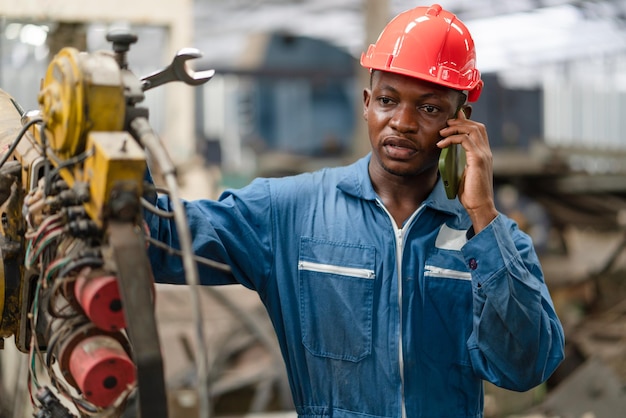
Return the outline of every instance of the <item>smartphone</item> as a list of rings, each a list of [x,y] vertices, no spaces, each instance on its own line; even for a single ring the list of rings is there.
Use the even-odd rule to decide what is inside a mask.
[[[466,158],[465,151],[460,144],[454,144],[441,150],[439,161],[439,170],[448,199],[455,199],[458,193],[458,190],[461,179],[466,163]]]

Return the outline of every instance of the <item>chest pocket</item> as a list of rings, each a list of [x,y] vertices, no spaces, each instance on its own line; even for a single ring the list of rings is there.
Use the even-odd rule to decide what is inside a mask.
[[[299,272],[300,302],[300,319],[302,327],[302,341],[307,350],[313,355],[356,362],[371,354],[372,338],[372,319],[375,276],[375,247],[332,242],[305,237],[300,241]]]

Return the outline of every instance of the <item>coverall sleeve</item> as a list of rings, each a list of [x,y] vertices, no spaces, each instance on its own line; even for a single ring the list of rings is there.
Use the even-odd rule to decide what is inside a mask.
[[[230,265],[232,270],[231,274],[198,263],[200,282],[206,285],[239,283],[253,290],[260,290],[272,267],[271,216],[271,201],[267,181],[259,179],[242,189],[223,193],[218,200],[203,200],[183,201],[195,255]],[[151,244],[148,252],[156,283],[185,284],[183,264],[180,256],[173,255]],[[145,220],[150,230],[151,237],[177,249],[181,247],[174,218],[161,218],[150,212],[144,211]],[[172,211],[172,203],[167,196],[159,196],[156,202],[157,207],[163,210]]]
[[[514,222],[500,213],[489,226],[470,239],[462,249],[465,260],[472,272],[473,301],[473,327],[468,346],[473,368],[482,378],[500,387],[517,391],[526,391],[543,382],[553,373],[564,357],[564,334],[546,285],[541,267],[530,238],[516,227]]]

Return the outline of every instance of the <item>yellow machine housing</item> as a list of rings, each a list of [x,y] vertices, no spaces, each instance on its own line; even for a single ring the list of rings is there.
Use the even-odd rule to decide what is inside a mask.
[[[168,184],[173,184],[174,169],[148,120],[148,109],[137,105],[145,98],[144,91],[171,81],[182,81],[190,85],[198,85],[212,78],[213,71],[196,74],[184,66],[187,59],[200,57],[199,52],[191,49],[180,50],[171,65],[140,80],[128,69],[126,54],[137,36],[125,31],[111,31],[106,37],[113,45],[113,51],[81,52],[73,48],[63,48],[52,60],[42,81],[38,97],[39,109],[26,112],[9,96],[0,89],[0,350],[8,337],[14,337],[16,348],[30,356],[29,379],[30,400],[37,416],[74,416],[57,402],[57,394],[66,397],[82,416],[121,416],[129,397],[137,392],[138,417],[167,418],[167,399],[159,337],[153,310],[154,284],[147,251],[142,205],[147,167],[146,147],[167,175]],[[122,380],[96,373],[79,380],[83,360],[74,360],[74,354],[85,354],[89,345],[90,371],[106,362],[107,373],[117,370],[126,374]],[[111,341],[124,341],[124,353],[101,352]],[[176,211],[177,226],[185,225],[183,209]],[[185,262],[193,262],[190,251],[186,251]],[[91,288],[83,293],[79,282]],[[45,381],[37,379],[38,374],[48,375]],[[97,345],[90,339],[98,335]],[[206,396],[206,387],[199,391]],[[115,357],[120,360],[114,368]]]
[[[26,133],[13,152],[13,158],[21,164],[21,176],[13,186],[11,196],[0,208],[0,256],[0,349],[4,338],[15,335],[17,348],[24,351],[28,344],[27,330],[28,300],[31,291],[30,286],[34,272],[25,271],[23,264],[26,226],[22,214],[25,194],[38,187],[46,166],[57,171],[70,188],[79,182],[88,185],[89,199],[83,205],[88,215],[102,229],[112,194],[122,191],[135,199],[135,205],[141,195],[146,164],[144,152],[124,127],[126,104],[122,72],[113,53],[108,51],[88,53],[66,46],[53,58],[44,77],[38,99],[41,109],[21,114],[11,96],[0,91],[0,157],[16,138],[22,126],[29,120],[35,118],[43,119],[45,130],[34,124]]]
[[[144,151],[129,133],[122,131],[118,132],[89,132],[87,139],[87,150],[94,153],[85,160],[82,180],[88,184],[91,198],[85,205],[88,215],[101,226],[106,216],[106,202],[110,201],[112,194],[123,192],[129,192],[134,196],[140,196],[142,192],[141,187],[146,170],[146,156]]]

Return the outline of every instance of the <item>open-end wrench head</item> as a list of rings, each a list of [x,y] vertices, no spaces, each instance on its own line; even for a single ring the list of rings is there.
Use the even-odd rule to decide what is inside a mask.
[[[194,48],[184,48],[179,50],[172,63],[172,67],[180,81],[182,81],[189,85],[200,85],[210,80],[214,76],[215,72],[214,70],[210,70],[195,72],[188,67],[187,62],[188,60],[202,57],[202,53],[198,50]]]
[[[192,48],[185,48],[178,51],[171,64],[162,70],[157,71],[145,77],[141,80],[142,86],[142,90],[145,91],[169,82],[181,81],[189,85],[196,86],[204,83],[210,80],[216,72],[213,70],[195,72],[187,66],[187,61],[191,59],[199,58],[203,55],[199,50]]]

